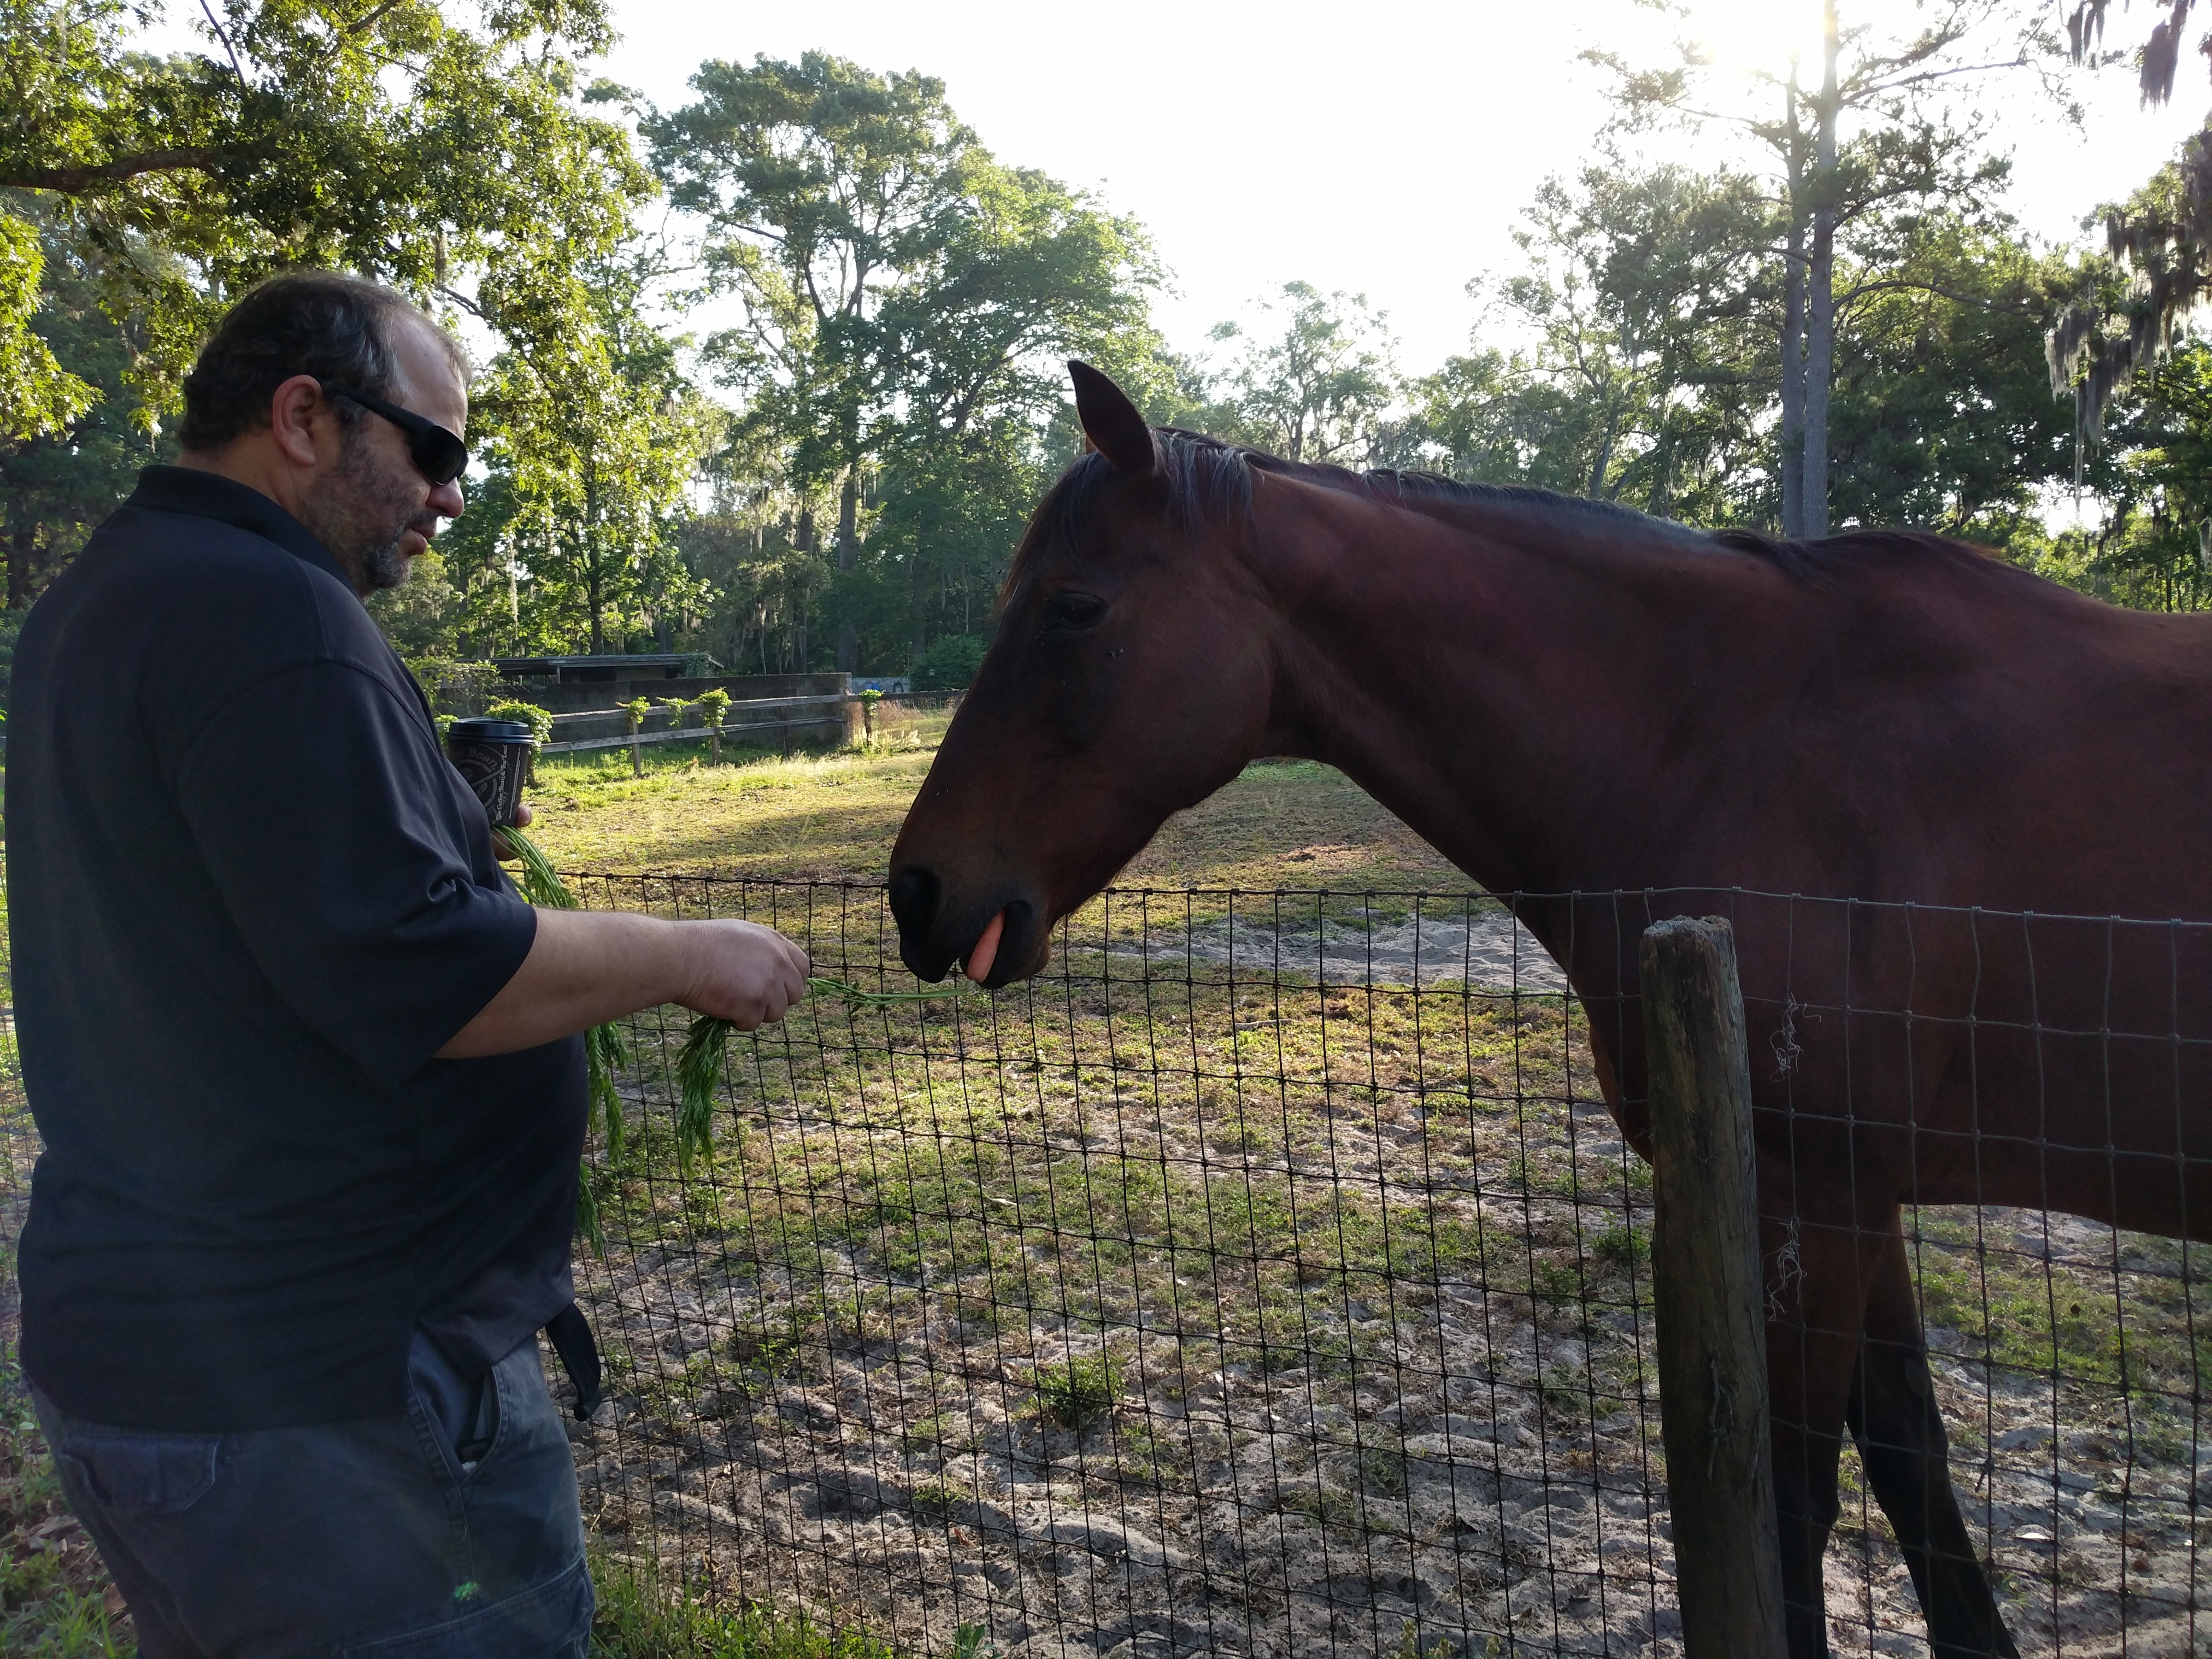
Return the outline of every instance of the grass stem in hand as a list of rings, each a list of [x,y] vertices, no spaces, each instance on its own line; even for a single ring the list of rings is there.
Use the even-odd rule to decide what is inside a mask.
[[[713,1116],[732,1023],[707,1015],[694,1018],[677,1059],[678,1096],[676,1143],[679,1170],[688,1174],[692,1154],[711,1152],[713,1142]]]
[[[615,1077],[630,1063],[622,1025],[610,1021],[585,1032],[588,1077],[587,1117],[595,1109],[604,1126],[610,1158],[619,1160],[623,1150],[625,1124]],[[562,879],[544,851],[518,829],[504,827],[495,830],[521,864],[520,887],[525,899],[533,906],[567,909],[580,908],[579,901]],[[604,1241],[588,1188],[580,1184],[579,1222],[596,1251],[604,1255]]]

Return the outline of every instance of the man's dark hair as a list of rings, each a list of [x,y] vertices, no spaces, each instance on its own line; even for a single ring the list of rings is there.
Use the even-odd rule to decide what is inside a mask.
[[[222,449],[240,435],[267,428],[274,391],[287,379],[304,374],[380,396],[389,395],[395,374],[392,331],[403,315],[423,320],[465,381],[468,366],[459,346],[404,295],[373,282],[331,272],[303,270],[271,277],[250,290],[232,307],[207,341],[183,385],[185,415],[178,435],[184,450],[202,453]],[[331,405],[342,426],[349,428],[368,417],[367,410],[341,398]]]

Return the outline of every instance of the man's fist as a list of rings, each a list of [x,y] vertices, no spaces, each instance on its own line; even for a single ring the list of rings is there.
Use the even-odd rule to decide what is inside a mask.
[[[763,1024],[777,1021],[805,997],[811,962],[807,953],[781,933],[758,924],[737,921],[682,922],[692,962],[687,991],[677,1000],[695,1012],[729,1020],[739,1030],[750,1030]]]

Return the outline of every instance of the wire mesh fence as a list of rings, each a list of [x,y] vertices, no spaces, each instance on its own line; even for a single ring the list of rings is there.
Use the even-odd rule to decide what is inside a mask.
[[[1499,908],[1458,898],[1114,894],[1062,939],[1053,972],[1012,991],[882,1006],[819,999],[735,1050],[717,1157],[684,1179],[662,1153],[679,1025],[637,1028],[630,1160],[594,1170],[609,1257],[585,1266],[586,1295],[617,1371],[611,1420],[580,1437],[588,1517],[619,1547],[744,1596],[832,1603],[903,1645],[950,1650],[967,1626],[1006,1652],[1485,1650],[1490,1637],[1599,1649],[1605,1630],[1666,1629],[1668,1614],[1640,1284],[1644,1173],[1602,1112],[1558,972]],[[821,972],[872,988],[904,983],[879,889],[587,878],[587,902],[766,921],[806,943]]]
[[[709,1598],[795,1607],[908,1652],[1017,1656],[1664,1654],[1680,1650],[1649,1291],[1649,1171],[1605,1105],[1599,1067],[1636,1050],[1632,965],[1642,927],[1671,914],[1734,914],[1741,945],[1769,1230],[1770,1339],[1801,1357],[1804,1393],[1776,1400],[1808,1433],[1777,1457],[1839,1456],[1839,1515],[1821,1566],[1826,1635],[1839,1654],[1926,1653],[1926,1626],[1878,1477],[1893,1423],[1861,1397],[1884,1367],[1873,1339],[1812,1293],[1848,1260],[1860,1305],[1881,1301],[1888,1251],[1928,1337],[1928,1376],[1972,1553],[2022,1652],[2181,1654],[2212,1644],[2197,1612],[2212,1462],[2201,1382],[2204,1250],[2175,1239],[2209,1210],[2212,929],[1817,903],[1739,894],[1616,894],[1555,900],[1311,892],[1111,892],[1061,927],[1047,973],[1006,990],[884,1003],[824,995],[729,1048],[710,1154],[678,1160],[675,1062],[689,1017],[668,1008],[629,1020],[619,1146],[596,1125],[586,1163],[606,1249],[578,1249],[577,1285],[607,1358],[609,1403],[573,1430],[586,1520],[604,1564]],[[568,878],[586,905],[765,921],[805,944],[820,972],[871,992],[913,990],[878,885],[595,874]],[[7,1054],[0,1210],[19,1219],[33,1139]],[[1898,1168],[1960,1203],[1884,1212],[1881,1182]],[[1814,1353],[1842,1346],[1856,1395],[1819,1404]],[[1580,998],[1513,914],[1571,945]],[[2129,1232],[2048,1211],[2049,1203],[2155,1224]]]
[[[624,1158],[592,1166],[609,1249],[579,1273],[614,1367],[614,1407],[577,1436],[588,1516],[611,1553],[717,1595],[805,1605],[914,1650],[1019,1654],[1669,1652],[1679,1639],[1647,1281],[1648,1173],[1604,1107],[1587,1022],[1626,1017],[1601,964],[1629,963],[1645,921],[1689,908],[1660,894],[1577,900],[1588,1004],[1499,902],[1465,895],[1112,892],[1063,927],[1048,973],[1009,990],[886,1006],[823,1000],[732,1048],[714,1157],[680,1174],[668,1148],[680,1022],[637,1021]],[[2195,1651],[2201,1261],[2185,1245],[2022,1207],[1908,1210],[1902,1228],[1966,1527],[2025,1651]],[[1806,1141],[1805,1188],[1851,1188],[1850,1158],[1820,1164],[1803,1111],[1831,1060],[1860,1093],[1912,1098],[1943,1031],[1970,1030],[1985,1058],[2021,1036],[2046,1048],[2112,1028],[2014,1020],[1989,981],[1947,1013],[1927,982],[1890,1007],[1847,982],[1901,915],[1780,900],[1784,971],[1747,973],[1765,1139]],[[872,989],[907,987],[881,890],[871,886],[586,877],[587,902],[766,921],[806,943],[821,971]],[[1828,1635],[1838,1652],[1927,1651],[1906,1559],[1848,1441],[1825,1577]],[[1771,1265],[1780,1340],[1818,1346],[1824,1316],[1784,1301],[1820,1243],[1795,1232]],[[2166,1049],[2173,1108],[2191,1037],[2172,1000],[2148,1017]],[[1832,1208],[1784,1187],[1809,1231]],[[1881,1422],[1856,1425],[1880,1455]]]

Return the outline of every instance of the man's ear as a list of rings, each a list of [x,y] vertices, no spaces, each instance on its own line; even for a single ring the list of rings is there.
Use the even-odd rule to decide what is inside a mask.
[[[301,468],[313,468],[318,463],[318,422],[329,410],[316,378],[302,374],[286,380],[272,392],[270,412],[271,438],[287,460]],[[334,415],[321,424],[325,443],[331,441],[336,420]]]
[[[1071,360],[1067,365],[1074,386],[1079,417],[1089,443],[1119,470],[1133,477],[1149,474],[1156,464],[1152,429],[1126,393],[1107,375],[1083,362]]]

